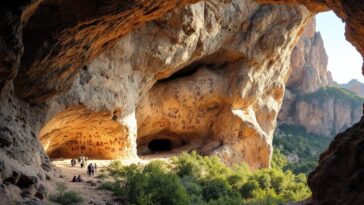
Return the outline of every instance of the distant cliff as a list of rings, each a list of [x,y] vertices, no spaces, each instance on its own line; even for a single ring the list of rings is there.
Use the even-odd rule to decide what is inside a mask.
[[[291,62],[291,73],[287,82],[285,95],[281,110],[278,117],[278,123],[283,124],[299,125],[304,127],[310,133],[326,136],[333,136],[338,133],[345,130],[360,119],[363,99],[350,92],[345,89],[335,86],[331,74],[327,69],[328,58],[324,47],[324,43],[319,32],[316,32],[316,28],[315,19],[307,25],[303,34],[292,53]],[[346,88],[352,87],[351,90],[357,94],[361,93],[363,87],[356,86],[356,83],[349,83]]]
[[[364,97],[364,83],[362,83],[359,81],[355,79],[354,79],[350,81],[346,84],[341,84],[340,86],[349,90],[359,96]]]

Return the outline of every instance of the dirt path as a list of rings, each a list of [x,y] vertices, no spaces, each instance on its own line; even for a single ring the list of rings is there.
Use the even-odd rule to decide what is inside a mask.
[[[121,204],[114,200],[116,197],[112,195],[111,191],[97,189],[98,186],[102,184],[103,180],[96,178],[101,169],[105,168],[111,161],[105,160],[89,160],[83,169],[80,166],[80,164],[76,164],[76,167],[71,167],[70,163],[70,159],[62,161],[54,161],[53,163],[56,167],[60,169],[62,177],[55,180],[58,182],[62,182],[65,183],[68,189],[79,193],[84,199],[83,205],[114,205]],[[87,176],[87,165],[90,163],[96,163],[98,167],[97,171],[94,176]],[[79,175],[83,178],[83,182],[72,182],[72,178]],[[54,192],[55,190],[54,186],[53,188]]]
[[[75,167],[71,167],[70,159],[66,159],[62,161],[53,161],[53,165],[59,169],[61,177],[57,177],[52,183],[48,184],[48,189],[50,193],[54,193],[56,190],[54,181],[57,182],[65,183],[68,189],[79,193],[84,198],[84,202],[79,205],[117,205],[121,204],[113,194],[111,191],[103,190],[96,188],[106,181],[112,181],[112,178],[106,179],[98,179],[97,177],[101,170],[106,168],[113,160],[88,160],[83,169],[78,162]],[[146,164],[154,160],[159,160],[168,161],[173,156],[165,153],[160,153],[141,157],[138,161],[128,162],[131,163],[137,163]],[[96,163],[98,168],[94,176],[87,176],[87,165],[90,163]],[[81,175],[83,182],[72,182],[72,177]]]

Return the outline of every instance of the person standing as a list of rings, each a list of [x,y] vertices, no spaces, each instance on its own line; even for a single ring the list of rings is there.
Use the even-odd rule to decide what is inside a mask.
[[[93,170],[93,166],[92,163],[90,163],[87,168],[87,172],[89,176],[93,175],[93,172],[92,174]]]

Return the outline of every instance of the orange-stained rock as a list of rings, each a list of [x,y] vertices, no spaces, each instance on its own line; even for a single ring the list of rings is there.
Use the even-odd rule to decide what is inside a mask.
[[[43,127],[40,132],[40,140],[48,156],[52,158],[60,158],[65,157],[72,158],[76,158],[80,156],[87,156],[94,159],[105,159],[126,158],[130,147],[127,143],[128,130],[123,127],[118,121],[117,115],[113,115],[109,112],[95,112],[88,110],[83,106],[76,106],[67,109],[58,114]]]
[[[295,38],[287,40],[286,36],[297,36],[311,14],[303,6],[260,6],[252,1],[235,0],[230,2],[211,1],[207,3],[203,2],[176,10],[153,22],[131,33],[121,40],[112,48],[102,54],[90,64],[82,69],[70,90],[49,103],[50,110],[46,132],[41,131],[41,137],[45,136],[53,146],[45,151],[61,150],[64,145],[59,143],[61,135],[52,130],[63,130],[51,125],[63,118],[62,110],[82,104],[90,111],[107,111],[112,114],[115,110],[120,110],[120,116],[117,120],[128,133],[120,132],[117,134],[124,139],[127,146],[120,145],[119,157],[136,155],[138,149],[140,154],[149,154],[148,146],[151,141],[166,138],[172,143],[171,153],[194,148],[204,154],[214,154],[220,156],[227,163],[247,162],[253,169],[269,166],[271,151],[272,136],[284,91],[284,83],[287,77],[290,51],[294,46]],[[78,155],[79,151],[63,151],[69,156]],[[70,143],[80,144],[84,142],[73,137]],[[77,128],[81,124],[74,120]],[[282,22],[278,27],[274,22]],[[98,119],[96,112],[93,116]],[[65,132],[70,132],[66,127]]]
[[[63,92],[70,88],[77,70],[106,50],[111,47],[121,38],[136,28],[141,26],[146,22],[156,19],[172,9],[191,3],[198,1],[196,0],[151,0],[147,1],[143,0],[131,0],[127,1],[111,0],[104,1],[92,0],[81,0],[75,1],[71,0],[55,1],[38,0],[34,1],[25,8],[21,18],[23,25],[19,32],[22,37],[20,44],[24,46],[24,53],[21,59],[21,64],[19,69],[18,76],[15,80],[15,90],[20,97],[34,104],[40,104],[45,102],[50,98]]]

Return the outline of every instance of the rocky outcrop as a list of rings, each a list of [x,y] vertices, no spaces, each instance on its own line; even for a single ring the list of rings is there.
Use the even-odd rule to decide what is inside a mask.
[[[307,93],[315,92],[320,88],[333,84],[333,80],[330,71],[327,70],[328,58],[325,50],[323,41],[320,33],[316,31],[316,22],[314,18],[306,27],[300,39],[297,44],[292,53],[291,62],[291,73],[287,82],[286,88],[292,92]]]
[[[285,95],[283,105],[278,117],[278,122],[283,123],[303,126],[309,132],[315,134],[331,137],[351,126],[360,119],[363,99],[343,89],[334,86],[335,84],[332,79],[331,74],[327,69],[328,58],[324,47],[324,43],[320,34],[316,32],[316,25],[314,19],[306,27],[304,32],[292,53],[291,60],[291,73],[287,82]]]
[[[1,35],[1,46],[0,51],[2,61],[0,65],[1,76],[0,81],[4,82],[15,77],[15,73],[20,69],[14,84],[17,95],[35,104],[43,103],[49,98],[66,90],[71,86],[78,69],[115,44],[121,38],[140,25],[157,18],[176,7],[196,2],[195,0],[172,1],[168,0],[138,1],[133,0],[127,1],[70,1],[23,0],[13,4],[5,5],[1,10]]]
[[[337,135],[329,147],[320,157],[319,165],[309,176],[308,183],[312,191],[313,204],[328,204],[339,205],[343,204],[358,205],[364,203],[363,192],[364,194],[363,185],[363,150],[363,139],[362,134],[364,131],[364,119],[362,118],[358,123],[344,132]]]
[[[307,94],[293,94],[288,90],[286,90],[284,103],[283,103],[281,111],[279,115],[279,122],[284,123],[300,125],[304,126],[308,132],[330,137],[348,128],[359,120],[362,114],[361,111],[364,99],[354,95],[343,89],[336,87],[325,87],[313,93]]]
[[[360,2],[353,0],[346,1],[336,0],[257,0],[258,2],[272,4],[302,4],[306,6],[310,10],[315,13],[329,10],[333,10],[337,16],[339,16],[346,24],[345,31],[345,35],[348,41],[352,43],[357,49],[362,56],[364,56],[364,41],[362,37],[364,34],[364,26],[362,20],[364,17],[364,5]],[[364,65],[362,68],[364,75]]]
[[[287,77],[290,52],[294,45],[295,39],[287,40],[287,36],[297,36],[302,26],[311,14],[303,7],[285,6],[261,6],[251,1],[233,1],[228,3],[213,1],[205,3],[200,3],[177,10],[131,33],[121,40],[111,49],[105,52],[82,70],[69,92],[48,103],[49,107],[46,125],[40,130],[40,138],[49,156],[75,156],[73,155],[105,152],[97,157],[135,157],[138,149],[140,154],[147,154],[152,151],[149,147],[150,143],[157,140],[166,139],[171,145],[171,152],[195,148],[204,154],[216,154],[229,163],[245,161],[253,168],[265,167],[269,166],[272,136],[284,91],[284,83]],[[282,23],[278,26],[273,26],[276,21]],[[80,109],[79,104],[85,106]]]
[[[364,84],[355,79],[352,80],[346,84],[340,84],[340,86],[354,93],[359,96],[364,97]]]
[[[68,71],[64,70],[67,81],[58,85],[60,89],[68,82],[72,82],[71,89],[41,105],[34,105],[34,100],[23,101],[17,97],[10,82],[4,87],[1,98],[1,127],[4,131],[0,158],[8,163],[7,170],[24,170],[29,176],[49,170],[49,160],[47,156],[56,157],[73,157],[77,155],[89,155],[96,158],[136,158],[138,142],[141,148],[166,132],[172,134],[169,140],[176,144],[183,140],[190,145],[197,144],[200,151],[207,154],[217,154],[229,163],[247,161],[252,168],[267,167],[270,161],[272,136],[276,117],[284,94],[284,82],[287,77],[290,52],[301,29],[311,14],[302,6],[261,6],[252,1],[236,1],[229,2],[212,1],[178,9],[128,34],[113,47],[102,54],[91,63],[85,66],[70,79]],[[172,124],[158,130],[154,125],[160,125],[160,121]],[[173,116],[176,106],[180,111],[178,121]],[[201,139],[211,139],[211,143],[196,143]],[[179,85],[176,93],[172,88],[175,83]],[[22,85],[28,85],[33,89],[32,80]],[[57,79],[57,74],[43,73]],[[153,102],[153,109],[149,108],[149,102]],[[43,91],[39,89],[38,95],[43,96]],[[165,102],[158,101],[163,95]],[[36,72],[32,72],[32,77],[38,76]],[[15,79],[15,90],[19,82]],[[18,76],[22,81],[28,78]],[[36,69],[44,69],[40,64]],[[48,84],[42,84],[46,90]],[[4,175],[3,180],[11,176]],[[188,100],[189,104],[185,103],[184,99]],[[208,92],[201,89],[208,88]],[[29,168],[33,166],[39,169]]]

